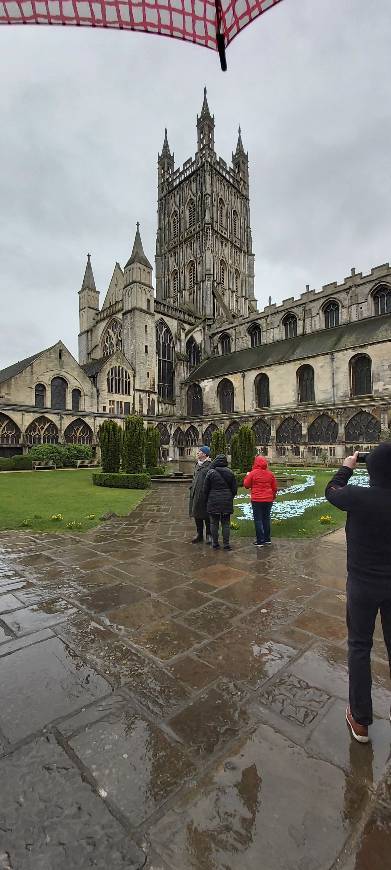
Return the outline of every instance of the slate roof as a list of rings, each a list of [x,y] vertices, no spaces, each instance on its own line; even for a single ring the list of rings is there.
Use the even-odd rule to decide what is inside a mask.
[[[85,364],[81,365],[81,367],[88,377],[92,377],[99,373],[107,359],[107,358],[103,357],[99,359],[95,359],[90,361]]]
[[[283,340],[263,345],[253,348],[246,348],[229,354],[210,357],[193,370],[187,380],[189,383],[255,369],[263,368],[273,365],[307,358],[373,343],[391,340],[391,315],[380,315],[336,327]]]
[[[136,233],[134,241],[132,253],[129,259],[126,264],[125,268],[135,263],[143,265],[152,270],[152,267],[144,252],[139,229],[139,224],[137,221],[137,226]]]
[[[3,383],[22,372],[36,359],[48,350],[52,348],[46,348],[31,356],[9,366],[1,370],[0,371],[0,383]]]

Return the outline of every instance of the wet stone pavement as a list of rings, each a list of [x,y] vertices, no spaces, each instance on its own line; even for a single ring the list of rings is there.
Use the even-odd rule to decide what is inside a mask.
[[[391,863],[391,775],[388,765],[391,747],[389,668],[379,625],[376,630],[373,665],[374,721],[371,744],[363,746],[352,741],[344,720],[347,681],[345,625],[345,548],[343,531],[315,541],[283,541],[257,551],[248,539],[237,540],[231,553],[188,544],[194,530],[187,518],[186,489],[175,485],[150,492],[132,515],[108,522],[83,536],[13,532],[0,534],[0,869],[9,870],[209,870],[385,870]]]

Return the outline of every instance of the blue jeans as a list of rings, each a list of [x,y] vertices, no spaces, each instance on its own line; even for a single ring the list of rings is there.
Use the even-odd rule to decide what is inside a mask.
[[[257,544],[262,544],[270,541],[271,538],[270,517],[272,506],[272,502],[261,502],[251,501],[252,506]]]

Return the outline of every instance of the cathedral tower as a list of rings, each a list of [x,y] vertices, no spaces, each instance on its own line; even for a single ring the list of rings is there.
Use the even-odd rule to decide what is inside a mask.
[[[157,299],[212,320],[221,315],[228,319],[257,310],[254,295],[254,260],[250,222],[248,156],[244,151],[240,128],[236,149],[230,166],[216,155],[214,139],[215,121],[210,112],[205,88],[201,112],[197,119],[197,154],[176,171],[166,132],[162,152],[158,158],[158,222],[156,252],[156,287]]]

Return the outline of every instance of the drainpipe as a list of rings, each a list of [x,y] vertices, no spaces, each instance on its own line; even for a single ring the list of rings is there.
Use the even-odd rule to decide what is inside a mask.
[[[246,373],[242,372],[242,379],[243,397],[243,411],[246,412],[246,408],[245,391],[245,374]]]

